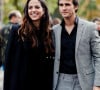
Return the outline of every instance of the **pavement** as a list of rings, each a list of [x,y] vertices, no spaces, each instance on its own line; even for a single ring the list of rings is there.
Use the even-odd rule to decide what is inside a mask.
[[[1,68],[0,70],[0,90],[3,90],[3,82],[4,72]]]

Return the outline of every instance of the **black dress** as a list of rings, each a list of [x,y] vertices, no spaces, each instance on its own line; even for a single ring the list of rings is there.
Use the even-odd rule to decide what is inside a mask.
[[[45,53],[43,42],[41,40],[39,36],[38,40],[39,39],[38,47],[32,48],[31,45],[31,41],[27,40],[23,42],[20,40],[17,34],[17,29],[18,31],[19,26],[13,26],[11,32],[7,47],[6,52],[5,68],[4,73],[4,90],[40,90],[38,89],[45,90],[52,90],[53,68],[53,57],[52,59],[53,54],[52,53],[48,54]]]

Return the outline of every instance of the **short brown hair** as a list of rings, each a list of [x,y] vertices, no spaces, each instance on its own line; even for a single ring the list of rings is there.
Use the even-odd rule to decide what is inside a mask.
[[[79,1],[77,0],[72,0],[73,5],[75,6],[79,6]],[[77,9],[75,12],[77,12],[79,10]],[[59,4],[59,0],[58,1],[58,6]]]

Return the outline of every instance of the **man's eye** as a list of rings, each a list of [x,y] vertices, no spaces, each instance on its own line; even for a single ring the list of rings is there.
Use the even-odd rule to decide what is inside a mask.
[[[65,4],[59,4],[59,6],[63,6]]]
[[[65,6],[70,6],[70,4],[65,4]]]
[[[59,4],[59,6],[70,6],[70,4],[66,4],[68,3],[64,4]]]

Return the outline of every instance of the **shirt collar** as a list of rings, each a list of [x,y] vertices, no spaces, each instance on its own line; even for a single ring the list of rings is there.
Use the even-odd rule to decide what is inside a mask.
[[[74,24],[77,25],[78,23],[78,17],[76,15]],[[64,19],[62,19],[61,26],[64,25],[65,25],[65,23]]]

